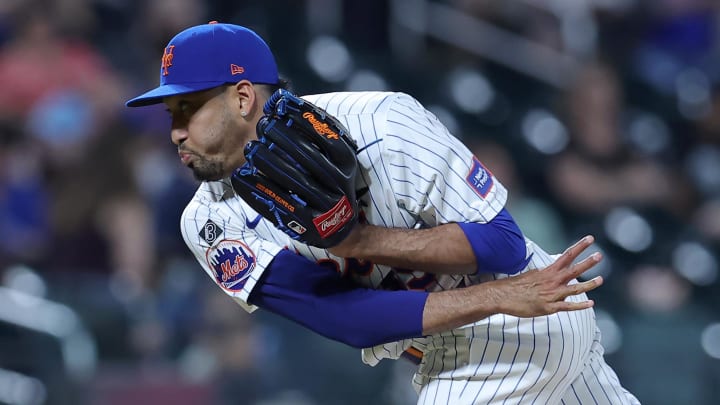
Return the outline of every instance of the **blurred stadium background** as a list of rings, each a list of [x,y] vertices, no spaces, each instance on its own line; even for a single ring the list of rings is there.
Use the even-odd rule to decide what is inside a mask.
[[[177,160],[163,108],[132,110],[123,107],[125,99],[156,84],[160,52],[173,33],[213,19],[252,27],[270,43],[282,72],[299,94],[344,90],[387,90],[408,92],[430,108],[511,189],[509,208],[526,233],[548,249],[557,251],[584,234],[593,233],[607,260],[593,273],[605,276],[606,284],[594,294],[608,358],[623,382],[645,404],[716,404],[720,399],[720,328],[718,266],[720,233],[720,3],[716,0],[375,0],[360,1],[42,0],[0,0],[0,404],[415,404],[409,381],[412,368],[403,362],[388,362],[374,369],[361,364],[359,352],[308,333],[287,322],[262,314],[249,317],[212,285],[186,249],[178,231],[178,216],[197,186]]]

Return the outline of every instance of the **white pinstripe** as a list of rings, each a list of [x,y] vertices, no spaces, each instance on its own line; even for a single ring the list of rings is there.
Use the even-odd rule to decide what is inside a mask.
[[[638,403],[620,385],[613,371],[603,361],[593,310],[532,318],[520,318],[499,314],[459,329],[423,338],[391,343],[363,350],[363,361],[373,366],[384,358],[396,359],[411,345],[425,353],[413,381],[419,394],[418,404],[429,404],[608,403]],[[363,186],[368,185],[365,214],[369,224],[410,228],[421,222],[430,226],[451,222],[487,222],[505,206],[508,191],[496,180],[483,199],[466,179],[473,165],[471,152],[413,98],[400,93],[357,92],[353,93],[333,93],[303,97],[343,121],[361,148],[370,145],[359,154]],[[224,238],[242,240],[257,257],[257,263],[244,287],[238,291],[224,290],[249,312],[256,309],[246,303],[249,293],[273,256],[284,246],[291,246],[301,254],[313,260],[334,260],[342,273],[350,271],[347,262],[323,250],[295,243],[263,219],[255,229],[248,229],[245,224],[257,216],[256,212],[234,195],[228,181],[203,183],[184,213],[181,226],[183,238],[213,280],[215,271],[206,264],[205,254],[213,246],[198,236],[201,228],[209,218],[223,228]],[[408,284],[423,273],[403,274],[385,266],[374,266],[369,274],[348,274],[361,284],[378,289],[385,277],[395,277]],[[460,283],[473,284],[507,276],[500,273],[468,277],[442,275],[425,287],[428,292],[454,288]],[[554,260],[528,239],[527,250],[532,259],[527,268],[543,268]],[[584,295],[570,299],[585,300]]]

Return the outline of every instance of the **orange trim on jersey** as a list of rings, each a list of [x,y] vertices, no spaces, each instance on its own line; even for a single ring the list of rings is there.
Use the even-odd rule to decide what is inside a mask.
[[[405,352],[410,355],[419,359],[422,359],[423,357],[423,353],[419,350],[413,347],[409,347]]]
[[[401,357],[407,360],[416,365],[419,365],[421,362],[423,357],[423,353],[419,350],[413,347],[410,347],[401,354]]]

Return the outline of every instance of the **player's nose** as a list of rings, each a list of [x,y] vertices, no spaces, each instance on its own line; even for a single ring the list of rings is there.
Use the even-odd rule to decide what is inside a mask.
[[[186,128],[183,128],[175,127],[171,129],[171,138],[172,142],[176,145],[179,145],[186,140],[188,136],[188,132]]]

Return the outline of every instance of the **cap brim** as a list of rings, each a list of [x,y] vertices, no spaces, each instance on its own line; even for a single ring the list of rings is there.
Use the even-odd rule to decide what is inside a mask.
[[[130,100],[124,104],[128,107],[141,107],[161,103],[163,98],[171,96],[207,90],[224,84],[224,82],[201,82],[203,83],[181,84],[170,84],[162,85]]]

